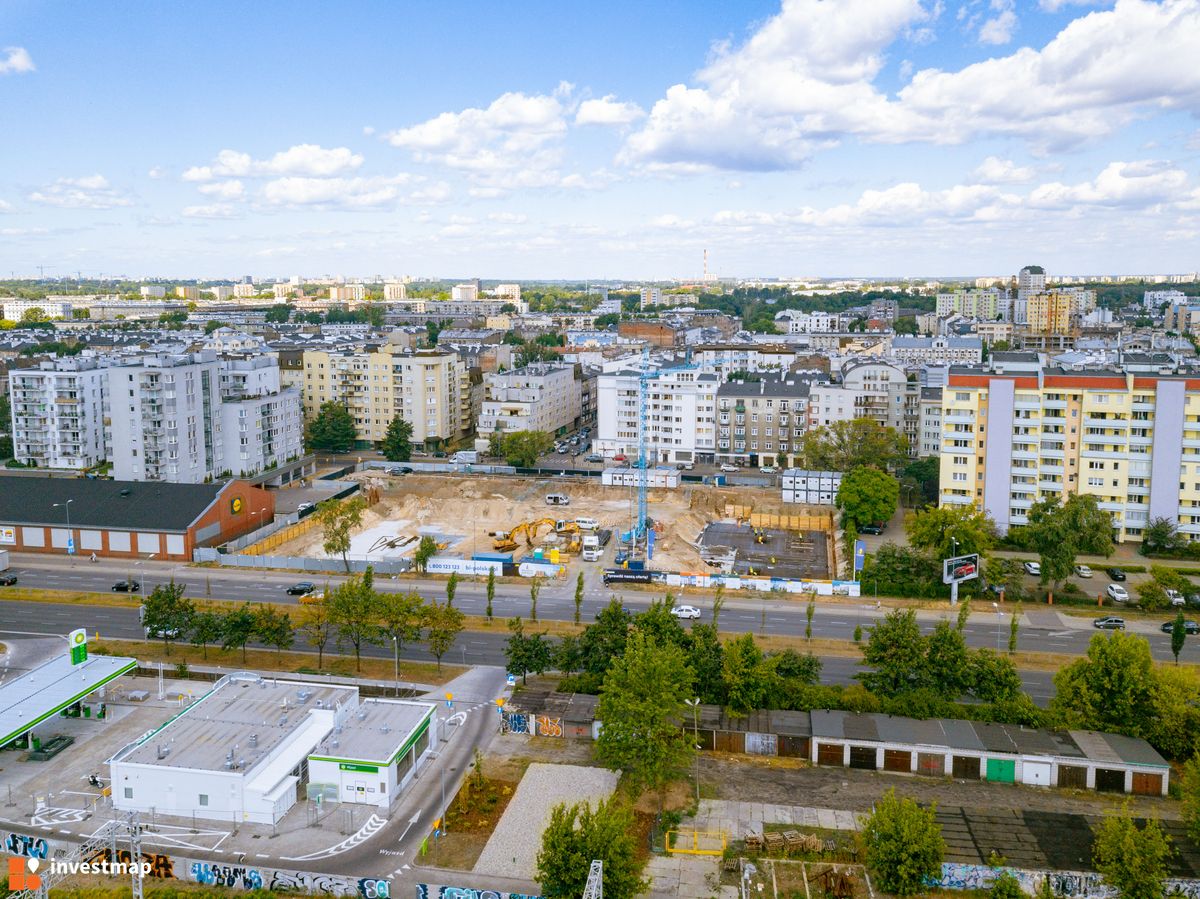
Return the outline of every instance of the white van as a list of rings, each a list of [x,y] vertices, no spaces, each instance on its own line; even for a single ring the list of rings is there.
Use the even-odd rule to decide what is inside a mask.
[[[558,493],[554,493],[545,495],[545,501],[547,505],[560,505],[564,506],[569,505],[570,502],[569,497],[564,494]]]
[[[598,522],[595,518],[581,517],[575,519],[576,526],[583,530],[596,530],[599,526]]]

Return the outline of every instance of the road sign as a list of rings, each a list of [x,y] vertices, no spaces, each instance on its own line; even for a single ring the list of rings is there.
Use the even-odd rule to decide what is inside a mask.
[[[854,547],[854,571],[859,572],[863,570],[865,563],[866,545],[864,540],[856,540]]]
[[[75,542],[72,536],[68,536],[67,541],[67,550],[68,554],[75,554]]]
[[[509,673],[506,679],[507,686],[515,686],[516,682],[516,675]]]
[[[943,560],[943,584],[955,584],[978,578],[980,574],[980,562],[978,554],[969,554]]]

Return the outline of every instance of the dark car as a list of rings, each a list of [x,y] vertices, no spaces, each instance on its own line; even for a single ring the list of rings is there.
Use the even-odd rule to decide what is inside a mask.
[[[857,532],[861,535],[880,535],[884,532],[886,525],[881,523],[863,525]]]
[[[1107,616],[1093,621],[1093,627],[1101,629],[1125,630],[1125,620],[1117,616]]]
[[[1200,623],[1193,620],[1184,620],[1184,627],[1185,633],[1191,635],[1200,634]],[[1175,622],[1173,620],[1165,622],[1160,626],[1160,630],[1164,633],[1169,634],[1173,632]]]
[[[1106,568],[1106,573],[1111,580],[1116,581],[1125,581],[1127,578],[1126,573],[1122,570],[1118,568]]]
[[[397,466],[388,469],[388,474],[392,476],[399,476],[413,473],[413,468],[406,466]]]
[[[18,581],[17,575],[10,573],[0,573],[0,585],[10,586],[15,585]]]
[[[295,595],[302,596],[312,592],[315,588],[314,584],[310,582],[300,582],[287,587],[285,592],[289,595]]]
[[[134,581],[127,581],[123,580],[114,584],[111,589],[114,592],[128,592],[126,593],[138,592],[141,588],[140,582]]]
[[[600,454],[596,453],[591,453],[585,457],[585,462],[592,463],[598,463],[603,462],[603,458]]]

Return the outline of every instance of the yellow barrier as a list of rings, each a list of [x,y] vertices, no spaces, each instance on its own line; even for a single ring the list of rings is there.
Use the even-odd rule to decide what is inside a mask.
[[[316,516],[311,515],[298,522],[272,534],[265,538],[241,550],[238,554],[247,555],[263,555],[283,544],[312,530],[317,524]]]
[[[724,831],[711,832],[707,831],[691,830],[689,831],[667,831],[664,836],[664,849],[669,853],[697,855],[719,856],[723,854],[727,845],[727,839]]]

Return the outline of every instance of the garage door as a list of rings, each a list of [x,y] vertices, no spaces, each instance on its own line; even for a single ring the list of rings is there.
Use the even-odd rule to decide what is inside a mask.
[[[877,751],[875,747],[865,746],[851,746],[850,753],[850,767],[860,769],[875,770],[877,767]]]
[[[936,776],[941,776],[945,774],[945,756],[940,753],[925,753],[923,752],[918,754],[918,771],[922,774]]]
[[[1059,764],[1057,779],[1057,786],[1062,788],[1087,789],[1087,771],[1086,767],[1063,765]]]
[[[901,772],[907,772],[911,771],[912,758],[912,752],[905,750],[900,750],[890,749],[885,751],[884,758],[884,768],[886,771]]]
[[[980,759],[976,757],[954,756],[952,765],[953,777],[959,779],[980,780]]]
[[[1122,770],[1097,768],[1095,782],[1097,791],[1123,793],[1125,789],[1125,772]]]
[[[1134,772],[1132,780],[1132,793],[1139,795],[1162,795],[1162,775],[1153,773]]]
[[[1015,760],[1007,759],[988,759],[986,771],[987,773],[986,780],[994,782],[998,782],[1015,783]]]
[[[817,764],[841,767],[844,767],[844,750],[842,744],[828,744],[822,743],[818,745]]]
[[[1030,785],[1051,786],[1052,766],[1049,762],[1039,762],[1025,761],[1022,766],[1022,782]]]

